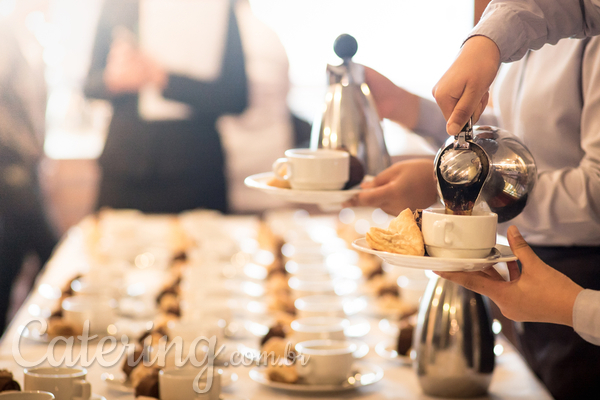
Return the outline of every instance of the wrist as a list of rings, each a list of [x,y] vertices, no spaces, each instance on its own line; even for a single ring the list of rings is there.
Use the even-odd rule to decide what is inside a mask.
[[[468,53],[473,54],[473,59],[477,59],[483,62],[491,62],[497,69],[500,65],[500,49],[494,41],[486,36],[480,35],[475,35],[466,39],[462,46],[461,53]]]

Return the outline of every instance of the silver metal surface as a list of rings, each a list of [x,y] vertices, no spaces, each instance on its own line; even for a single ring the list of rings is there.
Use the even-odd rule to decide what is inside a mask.
[[[384,141],[383,132],[378,114],[369,88],[364,79],[364,67],[353,62],[350,57],[343,57],[343,63],[337,66],[327,65],[327,72],[329,85],[321,118],[315,121],[311,134],[311,148],[345,149],[361,161],[365,174],[374,176],[391,165],[391,161]]]
[[[471,141],[466,134],[465,139],[470,145],[468,150],[457,148],[458,138],[450,139],[444,147],[438,152],[435,162],[435,172],[438,182],[438,191],[445,204],[449,201],[455,201],[458,193],[469,193],[469,198],[476,202],[482,201],[488,204],[490,210],[498,214],[498,222],[504,222],[510,220],[520,214],[527,202],[528,197],[534,187],[537,180],[537,171],[534,158],[524,144],[517,138],[507,132],[491,126],[475,126],[472,131]]]
[[[441,156],[439,168],[441,175],[446,182],[453,184],[468,184],[474,182],[480,177],[482,170],[482,163],[477,153],[469,149],[457,149],[455,148],[450,151],[445,152]]]
[[[413,346],[416,352],[415,368],[420,386],[425,394],[438,397],[465,398],[485,395],[490,384],[495,363],[494,346],[494,336],[491,325],[490,312],[482,296],[444,279],[436,277],[430,281],[421,303]]]

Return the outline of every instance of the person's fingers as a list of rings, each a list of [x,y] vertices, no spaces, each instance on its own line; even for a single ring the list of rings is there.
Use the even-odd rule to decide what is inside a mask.
[[[360,187],[363,189],[368,189],[376,187],[376,184],[373,178],[372,180],[364,181],[360,184]]]
[[[474,88],[467,86],[457,102],[447,123],[447,133],[450,135],[457,135],[473,115],[482,100],[482,94],[480,93]]]
[[[483,295],[489,296],[495,293],[495,289],[497,282],[488,275],[480,271],[478,272],[442,272],[436,273],[441,277],[456,283],[468,289]]]
[[[487,275],[492,279],[500,281],[505,281],[505,280],[502,276],[495,268],[491,267],[481,271],[481,272]]]
[[[482,114],[485,110],[487,106],[489,99],[489,91],[484,94],[484,95],[481,100],[472,117],[472,123],[475,124],[479,119]]]
[[[383,185],[372,189],[366,190],[360,193],[356,197],[358,205],[367,206],[379,206],[383,202],[384,202],[388,195],[389,189],[388,185]]]
[[[388,183],[394,179],[399,175],[399,169],[392,167],[390,167],[381,172],[377,175],[371,180],[372,184],[371,188],[372,187],[378,187],[384,185]]]
[[[455,107],[463,89],[459,90],[456,94],[443,93],[439,86],[442,86],[442,80],[433,87],[432,94],[435,100],[443,114],[447,121]]]
[[[512,251],[522,264],[525,271],[526,266],[533,265],[540,260],[524,239],[520,233],[516,226],[509,226],[507,234],[508,240]]]
[[[521,273],[518,266],[517,262],[513,261],[507,263],[507,266],[509,274],[509,281],[513,281],[519,278]]]

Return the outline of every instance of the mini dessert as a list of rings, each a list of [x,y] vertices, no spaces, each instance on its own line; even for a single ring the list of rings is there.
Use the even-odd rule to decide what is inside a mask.
[[[272,338],[276,337],[281,338],[285,338],[287,333],[285,328],[284,327],[282,323],[277,322],[274,326],[270,327],[267,333],[261,340],[260,344],[263,346]]]
[[[159,310],[163,312],[168,314],[172,314],[177,316],[181,316],[180,304],[177,295],[170,293],[165,293],[160,297],[159,304]]]
[[[287,360],[281,360],[275,364],[269,364],[267,367],[267,376],[271,381],[285,383],[295,383],[299,381],[299,376],[295,365]]]
[[[343,189],[348,189],[353,187],[361,183],[363,179],[365,174],[363,165],[360,160],[351,154],[350,153],[349,162],[350,166],[349,167],[350,171],[349,172],[349,179]]]
[[[159,373],[159,369],[152,367],[147,367],[141,364],[132,371],[130,378],[134,389],[136,397],[143,396],[159,399],[159,381],[158,377]]]
[[[284,273],[278,272],[267,277],[267,281],[265,285],[265,288],[268,293],[279,293],[281,292],[286,293],[290,291],[288,283],[288,277]]]
[[[288,332],[291,331],[291,324],[296,318],[294,314],[290,314],[285,312],[277,312],[274,316],[277,325],[278,324],[279,324],[283,326],[284,332]]]
[[[20,391],[21,389],[19,383],[14,380],[12,372],[3,368],[0,372],[0,392],[9,391]]]
[[[267,181],[267,185],[270,186],[285,189],[291,189],[291,186],[289,182],[290,181],[279,179],[277,177],[273,177]]]
[[[267,304],[267,308],[271,311],[282,311],[292,315],[296,315],[296,309],[294,303],[294,301],[287,292],[283,292],[279,291],[270,297]]]
[[[122,370],[129,379],[132,372],[137,366],[147,358],[148,353],[143,347],[137,346],[133,353],[129,354],[124,360],[122,366]]]
[[[176,321],[179,320],[179,316],[172,313],[160,313],[155,317],[153,325],[154,325],[154,330],[161,332],[165,333],[166,334],[168,324],[172,321]]]
[[[405,209],[395,219],[391,221],[387,230],[375,227],[371,227],[369,231],[366,235],[366,240],[370,247],[376,250],[408,255],[424,256],[425,252],[422,232],[417,225],[413,214],[410,209]]]
[[[63,319],[63,318],[56,317],[48,319],[48,325],[47,332],[48,336],[52,338],[57,337],[75,337],[82,334],[81,326],[77,326],[74,324]]]
[[[404,356],[408,355],[412,345],[415,326],[410,319],[402,319],[400,323],[400,332],[398,337],[397,346],[397,350],[398,354]]]
[[[362,272],[365,279],[370,280],[384,273],[382,266],[382,260],[378,257],[369,253],[359,252],[359,256],[358,265]]]
[[[292,346],[290,342],[284,338],[280,337],[272,337],[265,343],[264,343],[261,349],[264,355],[265,354],[269,360],[274,356],[275,359],[287,358],[291,352]]]
[[[159,327],[161,328],[156,328],[152,330],[144,332],[138,339],[138,343],[145,347],[154,347],[158,344],[160,340],[168,341],[169,339],[167,334],[163,327]]]

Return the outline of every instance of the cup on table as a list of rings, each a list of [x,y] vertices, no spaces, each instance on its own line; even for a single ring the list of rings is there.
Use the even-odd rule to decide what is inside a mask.
[[[303,357],[309,356],[308,361],[298,360],[296,363],[298,374],[309,384],[321,385],[334,384],[340,384],[350,376],[354,359],[353,353],[357,350],[357,344],[349,341],[341,340],[313,340],[296,343],[295,350]]]
[[[0,399],[3,400],[54,400],[55,396],[50,392],[38,391],[7,391],[0,393]]]
[[[207,385],[210,385],[205,393],[198,393],[194,390],[196,386],[196,378],[201,369],[191,368],[188,367],[179,369],[171,368],[162,369],[159,373],[159,394],[161,400],[219,400],[221,392],[221,376],[217,369],[212,369],[212,376],[210,372],[211,367],[204,372],[197,382],[197,386],[198,390],[203,391],[207,389]]]
[[[459,215],[447,214],[443,208],[423,210],[422,219],[422,230],[425,246],[428,254],[433,257],[458,258],[484,258],[489,256],[496,243],[497,219],[497,214],[491,212],[468,215]]]
[[[281,158],[275,161],[273,165],[273,171],[276,177],[281,180],[288,181],[292,189],[303,190],[337,190],[342,189],[349,179],[349,170],[350,162],[349,153],[341,150],[319,149],[314,150],[308,149],[290,149],[285,151],[285,158]]]
[[[301,342],[313,340],[345,340],[346,338],[344,331],[350,324],[350,323],[347,319],[327,317],[309,317],[307,318],[302,318],[292,321],[291,326],[293,338],[296,342]]]
[[[83,328],[85,322],[89,320],[90,333],[96,333],[100,334],[107,333],[108,326],[115,322],[116,318],[116,314],[115,310],[117,306],[117,302],[112,298],[105,296],[97,296],[80,295],[67,298],[61,304],[65,321],[71,322],[79,328]]]
[[[24,391],[42,391],[52,393],[57,400],[88,400],[91,396],[91,384],[86,380],[87,370],[82,368],[70,368],[62,367],[58,368],[48,367],[41,367],[37,368],[28,368],[24,369]]]
[[[344,309],[344,299],[336,295],[309,295],[311,296],[301,297],[295,300],[294,304],[298,312],[297,316],[301,318],[322,316],[327,317],[345,317],[346,315]]]

